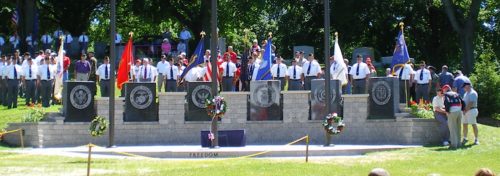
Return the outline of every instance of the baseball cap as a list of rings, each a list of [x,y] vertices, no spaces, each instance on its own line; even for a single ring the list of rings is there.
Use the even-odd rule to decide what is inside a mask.
[[[451,90],[451,88],[447,83],[446,85],[442,86],[442,91],[444,92],[448,92],[446,91]]]

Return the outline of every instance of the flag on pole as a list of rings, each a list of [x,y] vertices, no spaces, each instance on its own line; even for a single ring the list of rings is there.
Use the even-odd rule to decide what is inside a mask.
[[[16,6],[15,10],[12,11],[12,17],[11,19],[13,24],[17,29],[17,26],[19,22],[19,11],[17,10],[19,10]]]
[[[260,66],[258,69],[256,80],[269,80],[272,78],[271,75],[270,71],[272,62],[272,47],[271,49],[272,44],[272,40],[273,39],[269,38],[267,43],[265,47],[264,55],[263,56],[261,64],[260,62]]]
[[[191,57],[190,61],[188,65],[184,70],[180,77],[181,80],[183,80],[188,71],[197,66],[204,63],[204,56],[203,58],[204,50],[204,36],[202,36],[194,52]]]
[[[120,62],[117,73],[117,88],[121,90],[124,83],[125,83],[129,81],[129,74],[131,67],[133,58],[132,49],[132,45],[133,45],[132,41],[132,37],[130,37],[126,45],[122,54]]]
[[[64,71],[63,67],[64,49],[64,45],[60,45],[58,52],[58,55],[56,59],[57,68],[57,72],[55,76],[54,91],[54,97],[56,100],[60,100],[62,97],[63,79],[63,75]],[[57,40],[59,40],[63,41],[64,40],[64,36],[62,36]]]
[[[347,73],[347,67],[345,63],[344,62],[342,53],[340,47],[338,43],[338,36],[336,36],[335,44],[334,49],[334,59],[336,63],[340,65],[340,69],[342,70],[337,74],[335,76],[334,74],[332,79],[339,79],[342,85],[347,84],[348,81],[346,77]]]
[[[403,31],[403,27],[401,23],[400,26],[401,24],[401,30],[400,30],[397,38],[396,45],[394,50],[393,55],[391,66],[391,68],[394,68],[395,64],[396,65],[404,64],[408,62],[410,57],[409,56],[407,46],[405,42]]]

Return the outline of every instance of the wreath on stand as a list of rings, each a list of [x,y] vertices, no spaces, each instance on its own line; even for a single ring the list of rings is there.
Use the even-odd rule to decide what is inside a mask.
[[[331,113],[326,116],[324,121],[323,124],[324,129],[326,133],[333,135],[338,134],[342,132],[345,126],[345,125],[343,122],[342,117],[338,116],[337,113]],[[336,126],[334,125],[335,123],[336,125]]]
[[[218,120],[224,116],[227,110],[227,104],[226,102],[222,96],[216,96],[213,98],[207,98],[205,102],[206,108],[206,109],[208,116],[212,117],[212,120]],[[212,131],[210,131],[210,132],[208,135],[209,140],[213,141],[215,139],[214,135]]]
[[[94,120],[91,121],[89,129],[90,131],[91,136],[96,137],[102,136],[105,132],[107,128],[108,124],[107,120],[104,118],[100,116],[96,116]]]

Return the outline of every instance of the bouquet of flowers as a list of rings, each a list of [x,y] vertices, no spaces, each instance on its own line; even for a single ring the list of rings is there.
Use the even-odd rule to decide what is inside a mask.
[[[226,102],[222,96],[217,96],[213,98],[207,98],[206,101],[206,109],[208,116],[212,117],[213,118],[222,118],[224,115],[227,109],[227,105]]]
[[[338,134],[342,132],[345,126],[345,125],[343,122],[342,117],[338,116],[338,114],[336,113],[331,113],[326,116],[324,121],[323,124],[324,130],[329,134],[334,134],[332,135]],[[336,126],[333,124],[337,124]]]

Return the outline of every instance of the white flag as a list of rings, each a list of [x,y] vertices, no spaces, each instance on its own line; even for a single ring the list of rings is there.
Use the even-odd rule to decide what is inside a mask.
[[[56,59],[57,67],[57,73],[55,78],[54,91],[54,96],[57,100],[61,100],[62,96],[63,81],[63,77],[64,69],[63,70],[64,46],[62,41],[61,44],[59,48],[58,55]],[[63,40],[64,36],[61,39],[63,42],[64,38]]]
[[[336,37],[334,49],[334,59],[337,64],[339,64],[339,66],[337,70],[336,68],[334,72],[332,72],[332,79],[335,79],[340,80],[340,81],[342,85],[347,84],[348,81],[346,76],[347,74],[347,67],[344,62],[342,53],[338,43],[338,37]]]

